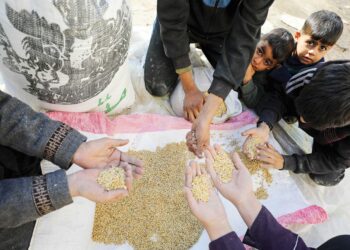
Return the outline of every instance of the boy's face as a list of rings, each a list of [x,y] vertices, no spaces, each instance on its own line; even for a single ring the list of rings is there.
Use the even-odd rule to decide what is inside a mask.
[[[296,32],[295,34],[295,38],[297,42],[297,46],[296,50],[299,61],[304,64],[312,64],[317,62],[323,58],[326,54],[333,46],[324,44],[319,41],[315,40],[309,35],[300,33],[301,32]]]
[[[278,63],[273,57],[273,52],[271,47],[267,41],[262,40],[257,44],[255,52],[252,58],[251,63],[252,66],[255,71],[262,71],[271,69],[275,67]]]

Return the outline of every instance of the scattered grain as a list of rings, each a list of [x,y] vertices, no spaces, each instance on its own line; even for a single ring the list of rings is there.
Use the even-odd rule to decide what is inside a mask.
[[[122,244],[127,242],[135,249],[189,249],[198,239],[203,229],[199,222],[191,213],[186,200],[183,194],[184,176],[185,166],[192,155],[188,151],[185,143],[171,143],[162,148],[157,148],[156,152],[148,151],[138,151],[128,152],[129,155],[138,156],[145,164],[145,173],[142,178],[134,183],[132,192],[129,197],[114,203],[100,204],[96,204],[95,218],[92,238],[95,241],[110,244]]]
[[[258,199],[267,199],[268,197],[268,193],[265,187],[264,186],[264,182],[267,186],[271,184],[273,180],[272,176],[268,169],[262,168],[258,165],[261,163],[257,160],[251,160],[242,152],[238,152],[239,155],[242,161],[245,165],[249,171],[252,176],[260,177],[262,180],[261,186],[257,189],[255,193]]]
[[[265,188],[263,186],[259,187],[255,192],[255,196],[258,198],[256,199],[266,199],[268,198],[268,194],[266,188]]]

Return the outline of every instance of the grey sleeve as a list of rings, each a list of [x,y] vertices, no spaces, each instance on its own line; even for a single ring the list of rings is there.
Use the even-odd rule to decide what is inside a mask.
[[[265,93],[264,89],[261,85],[257,83],[253,80],[251,80],[246,84],[241,86],[241,98],[245,105],[249,108],[255,108],[264,94]]]
[[[72,199],[70,195],[66,174],[64,170],[59,170],[46,175],[40,176],[11,179],[0,180],[0,228],[5,228],[16,227],[20,225],[34,220],[50,212],[72,203]]]
[[[86,141],[86,137],[81,134],[67,125],[49,118],[45,114],[34,111],[27,105],[17,99],[10,96],[0,91],[0,144],[10,147],[25,154],[46,159],[56,164],[65,169],[69,168],[73,156],[80,144]]]

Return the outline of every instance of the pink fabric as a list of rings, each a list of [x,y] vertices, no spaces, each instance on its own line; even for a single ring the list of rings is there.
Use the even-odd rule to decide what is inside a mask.
[[[121,115],[112,120],[103,113],[95,112],[97,113],[78,113],[56,112],[49,112],[48,115],[52,119],[61,121],[76,129],[83,131],[94,133],[113,135],[117,133],[134,133],[171,130],[184,129],[191,129],[191,123],[182,118],[172,116],[155,114],[141,114]],[[231,130],[239,128],[248,124],[255,123],[257,119],[256,115],[252,112],[246,111],[222,124],[212,125],[210,129],[219,130]]]
[[[328,219],[328,215],[324,209],[318,206],[313,205],[303,209],[295,211],[295,212],[281,216],[277,218],[278,222],[285,227],[287,227],[294,224],[318,224],[322,223],[326,220]]]
[[[182,118],[155,114],[143,114],[121,115],[111,121],[104,113],[77,113],[51,112],[47,114],[50,118],[64,122],[76,129],[93,133],[113,135],[117,133],[137,133],[144,132],[161,131],[179,129],[191,129],[191,124]],[[320,207],[316,206],[311,206],[279,217],[278,220],[283,226],[287,227],[293,224],[316,224],[324,222],[328,217],[326,211]],[[249,124],[255,123],[257,119],[256,115],[250,111],[246,111],[235,117],[223,124],[216,125],[212,125],[211,129],[218,130],[233,130]]]

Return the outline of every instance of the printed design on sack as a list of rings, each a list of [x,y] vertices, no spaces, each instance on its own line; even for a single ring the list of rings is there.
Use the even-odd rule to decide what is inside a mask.
[[[104,111],[105,113],[109,113],[116,109],[122,100],[125,99],[125,98],[127,94],[127,90],[125,87],[119,99],[115,104],[111,103],[112,99],[111,101],[112,96],[109,94],[107,94],[104,98],[99,98],[98,102],[98,106],[101,107],[101,106],[104,107]]]
[[[43,101],[54,104],[76,104],[81,103],[101,93],[111,82],[114,76],[126,60],[131,32],[131,15],[130,10],[125,0],[123,0],[121,7],[117,10],[114,18],[104,19],[103,16],[108,8],[108,3],[104,0],[54,0],[53,4],[62,16],[62,20],[69,28],[62,30],[58,23],[49,23],[35,11],[22,10],[18,12],[6,4],[6,16],[15,29],[25,35],[21,43],[25,53],[24,57],[19,56],[12,46],[0,22],[0,53],[2,61],[11,71],[21,74],[25,77],[27,84],[23,89]]]

